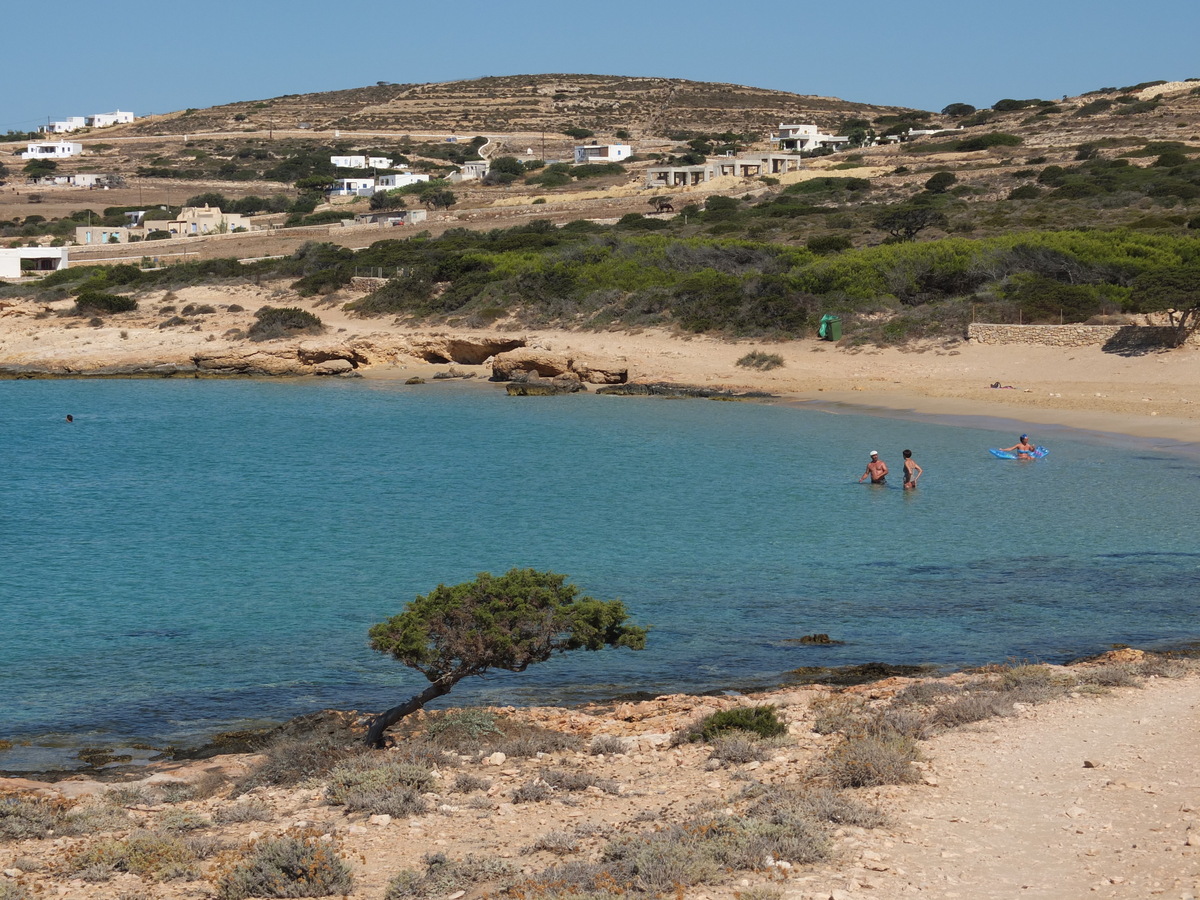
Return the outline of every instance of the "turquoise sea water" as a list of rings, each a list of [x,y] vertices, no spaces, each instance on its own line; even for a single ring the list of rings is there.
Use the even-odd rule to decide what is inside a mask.
[[[424,687],[422,677],[366,648],[366,630],[433,586],[522,565],[565,572],[589,594],[623,599],[638,622],[653,625],[649,650],[572,654],[528,671],[463,682],[442,703],[564,703],[634,692],[692,691],[773,684],[792,667],[877,661],[961,666],[1015,658],[1062,661],[1122,643],[1151,647],[1199,639],[1200,557],[1194,526],[1200,493],[1200,463],[1194,455],[1135,441],[1027,428],[1052,456],[1033,463],[994,460],[985,449],[1014,442],[1012,427],[958,426],[790,406],[596,397],[510,398],[493,386],[446,383],[413,387],[374,381],[78,381],[0,382],[0,485],[0,737],[27,742],[0,758],[0,769],[44,764],[37,747],[127,743],[187,743],[252,720],[277,720],[322,707],[382,709]],[[870,449],[878,449],[895,473],[886,489],[856,484]],[[926,472],[918,492],[900,490],[900,451],[909,446]],[[812,632],[829,632],[842,646],[805,648],[787,641]]]

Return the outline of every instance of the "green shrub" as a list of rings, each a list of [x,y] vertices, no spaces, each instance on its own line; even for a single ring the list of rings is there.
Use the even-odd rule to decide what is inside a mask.
[[[503,729],[499,727],[496,714],[486,709],[472,708],[465,708],[451,711],[430,720],[426,728],[427,735],[439,743],[458,749],[478,746],[483,738],[490,735],[503,735]]]
[[[94,290],[87,290],[77,295],[74,315],[91,315],[97,313],[119,313],[138,309],[138,303],[133,298]]]
[[[839,234],[827,233],[827,234],[812,236],[806,243],[806,247],[812,252],[819,255],[829,255],[852,249],[853,245],[851,239],[847,236]]]
[[[994,132],[960,140],[955,143],[952,149],[963,152],[983,150],[999,146],[1016,146],[1023,143],[1023,139],[1016,135]]]
[[[369,294],[345,305],[346,310],[364,316],[374,316],[404,314],[419,315],[432,313],[436,310],[432,304],[434,287],[433,282],[422,272],[390,279],[381,287]]]
[[[682,740],[688,742],[710,742],[716,738],[735,731],[750,732],[762,738],[773,737],[787,733],[787,724],[779,720],[775,705],[741,707],[712,714],[685,728],[678,734]]]
[[[295,307],[263,307],[255,313],[256,321],[251,326],[248,332],[249,339],[256,342],[290,337],[300,334],[320,334],[325,329],[319,317],[308,311]]]
[[[927,180],[924,187],[927,192],[935,194],[945,193],[949,188],[957,182],[957,178],[952,172],[945,171],[936,173]]]
[[[239,864],[218,879],[216,896],[221,900],[246,900],[251,897],[284,898],[319,897],[349,893],[353,887],[353,878],[348,867],[330,843],[321,841],[312,835],[287,836],[259,841]]]
[[[752,368],[764,371],[774,369],[785,365],[782,357],[778,354],[770,354],[760,351],[753,351],[737,360],[736,364],[741,367]]]
[[[1041,191],[1036,185],[1030,184],[1025,184],[1013,189],[1008,196],[1008,200],[1030,200],[1035,199],[1041,195]]]
[[[262,761],[235,785],[235,793],[242,794],[260,786],[292,786],[311,778],[324,776],[339,763],[353,756],[366,752],[366,748],[358,743],[351,745],[325,734],[310,733],[299,737],[284,735],[269,742],[262,750]]]

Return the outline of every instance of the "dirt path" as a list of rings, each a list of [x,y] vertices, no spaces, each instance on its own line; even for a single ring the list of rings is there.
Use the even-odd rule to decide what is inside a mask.
[[[1063,700],[1026,710],[1018,719],[1001,720],[934,738],[927,749],[932,784],[911,789],[900,799],[889,839],[867,839],[860,867],[810,884],[797,894],[804,898],[889,898],[915,895],[942,898],[1033,898],[1051,900],[1082,898],[1200,898],[1200,680],[1188,678],[1170,681],[1152,680],[1145,689],[1122,688],[1117,696]]]

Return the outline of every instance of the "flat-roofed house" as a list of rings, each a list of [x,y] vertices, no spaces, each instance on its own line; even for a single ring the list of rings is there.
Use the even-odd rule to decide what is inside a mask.
[[[824,134],[816,124],[780,124],[777,131],[770,136],[770,143],[779,145],[779,149],[802,152],[810,152],[820,149],[840,150],[849,145],[850,137]]]
[[[574,147],[574,159],[576,164],[619,162],[632,155],[632,147],[628,144],[593,144]]]
[[[132,112],[117,110],[110,113],[101,113],[86,117],[85,121],[88,126],[96,128],[108,127],[119,124],[128,124],[134,122],[136,117]]]
[[[55,134],[68,133],[86,127],[85,117],[80,116],[70,117],[60,121],[53,121],[44,126],[39,130],[49,134]]]
[[[218,207],[184,207],[174,221],[154,221],[157,230],[166,230],[172,237],[228,233],[239,230],[251,230],[251,223],[249,219],[239,214],[225,213]]]
[[[329,192],[330,196],[360,196],[371,197],[376,191],[376,179],[371,177],[357,177],[351,178],[337,179]]]
[[[68,268],[68,249],[64,247],[29,247],[23,248],[0,249],[0,278],[21,278],[24,271],[47,272]],[[22,261],[30,261],[29,268],[23,268]]]
[[[26,151],[21,154],[21,159],[58,159],[67,158],[81,154],[83,149],[82,145],[76,142],[59,141],[55,142],[37,142],[28,144]]]
[[[405,172],[378,176],[375,180],[376,184],[376,191],[388,191],[418,183],[430,181],[431,175],[420,173]]]

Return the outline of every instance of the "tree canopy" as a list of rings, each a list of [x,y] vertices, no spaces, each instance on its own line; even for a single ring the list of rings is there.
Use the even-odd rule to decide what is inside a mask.
[[[449,690],[460,680],[496,669],[518,672],[570,650],[599,650],[607,646],[644,649],[647,629],[626,623],[629,615],[620,600],[602,601],[582,594],[560,574],[529,569],[513,569],[499,577],[483,572],[473,580],[452,586],[440,585],[428,594],[415,597],[400,614],[369,629],[370,646],[421,672],[432,684],[411,699],[376,716],[368,731],[367,744],[380,746],[385,729]]]
[[[940,211],[932,207],[910,203],[893,207],[878,214],[873,221],[875,227],[888,233],[891,240],[905,242],[915,240],[919,233],[929,227],[944,227],[947,223],[947,217]]]
[[[1191,265],[1163,268],[1143,273],[1133,281],[1131,295],[1131,305],[1139,312],[1166,312],[1171,325],[1175,328],[1175,346],[1181,346],[1200,323],[1200,266]]]

